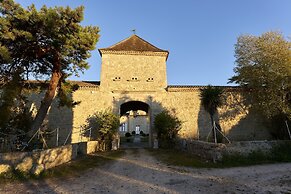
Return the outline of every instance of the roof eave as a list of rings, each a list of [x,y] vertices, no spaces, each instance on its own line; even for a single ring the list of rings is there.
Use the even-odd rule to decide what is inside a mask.
[[[107,49],[105,49],[101,48],[103,49],[98,49],[100,55],[102,58],[103,53],[106,54],[121,54],[126,55],[124,54],[135,55],[149,55],[160,56],[158,55],[164,56],[162,55],[166,56],[166,60],[168,59],[169,51],[154,52],[152,51],[118,51]],[[166,54],[161,54],[164,53]]]

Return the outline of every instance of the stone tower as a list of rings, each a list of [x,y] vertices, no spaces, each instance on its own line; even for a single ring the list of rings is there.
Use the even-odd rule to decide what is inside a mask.
[[[101,77],[100,91],[113,91],[118,92],[129,91],[141,91],[145,92],[165,90],[167,86],[166,67],[166,62],[169,52],[158,48],[136,35],[133,35],[128,38],[108,48],[98,49],[102,58]]]

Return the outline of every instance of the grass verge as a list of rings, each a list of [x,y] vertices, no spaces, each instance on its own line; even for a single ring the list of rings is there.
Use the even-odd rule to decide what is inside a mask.
[[[168,165],[183,166],[187,167],[200,168],[211,168],[215,167],[215,164],[207,161],[202,160],[199,158],[195,156],[188,154],[188,153],[177,150],[167,149],[149,149],[149,153],[153,156],[158,160]]]
[[[0,177],[0,183],[2,183],[14,181],[25,181],[31,179],[43,179],[50,178],[67,177],[79,175],[80,173],[92,168],[100,166],[112,161],[113,161],[119,158],[124,154],[124,150],[119,150],[117,151],[111,151],[107,152],[99,153],[95,155],[89,155],[81,157],[62,165],[44,171],[38,175],[30,174],[32,173],[27,173],[17,170],[12,170],[6,173],[1,174]]]
[[[191,155],[185,152],[180,151],[171,149],[160,149],[156,150],[150,149],[149,151],[151,155],[155,157],[159,160],[166,164],[170,165],[190,167],[197,168],[223,168],[245,166],[274,163],[287,162],[291,162],[291,142],[286,142],[276,146],[271,149],[270,153],[265,153],[261,151],[257,151],[253,152],[246,156],[243,156],[238,154],[224,155],[222,161],[215,163],[208,161],[202,159],[196,156]]]

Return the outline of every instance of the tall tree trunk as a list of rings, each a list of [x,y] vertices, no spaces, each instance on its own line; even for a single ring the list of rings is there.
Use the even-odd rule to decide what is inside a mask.
[[[215,132],[216,129],[215,128],[213,115],[210,115],[211,119],[212,130],[212,134],[213,142],[216,143],[217,143],[216,138],[216,130]]]
[[[55,59],[52,74],[49,84],[48,88],[39,108],[36,116],[33,122],[32,127],[32,131],[36,131],[39,130],[47,114],[48,110],[51,105],[54,98],[55,98],[55,94],[61,78],[62,74],[61,69],[61,65],[58,57],[55,57]]]

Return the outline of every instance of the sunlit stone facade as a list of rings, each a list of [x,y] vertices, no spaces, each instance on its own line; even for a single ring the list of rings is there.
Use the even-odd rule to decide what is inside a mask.
[[[98,50],[102,58],[101,77],[100,82],[77,82],[81,88],[72,94],[74,101],[81,101],[81,103],[71,110],[64,108],[60,110],[52,106],[48,119],[49,125],[51,129],[58,127],[64,129],[61,133],[61,139],[65,140],[71,129],[73,131],[70,140],[71,142],[86,141],[86,138],[80,138],[79,132],[80,128],[85,122],[87,118],[95,112],[109,108],[111,108],[116,114],[120,115],[121,124],[120,129],[122,135],[126,132],[121,129],[131,132],[137,130],[147,133],[152,137],[153,131],[153,124],[155,115],[165,109],[173,111],[182,122],[182,128],[180,132],[180,137],[186,138],[201,139],[205,140],[210,131],[211,127],[210,117],[201,105],[199,97],[199,89],[204,86],[167,86],[166,62],[169,53],[154,46],[137,36],[134,35],[110,47]],[[269,134],[262,121],[258,115],[249,112],[248,107],[241,103],[240,89],[236,87],[225,87],[225,103],[218,111],[217,117],[223,132],[232,140],[251,140],[266,139],[270,138]],[[143,112],[143,115],[136,114]]]

